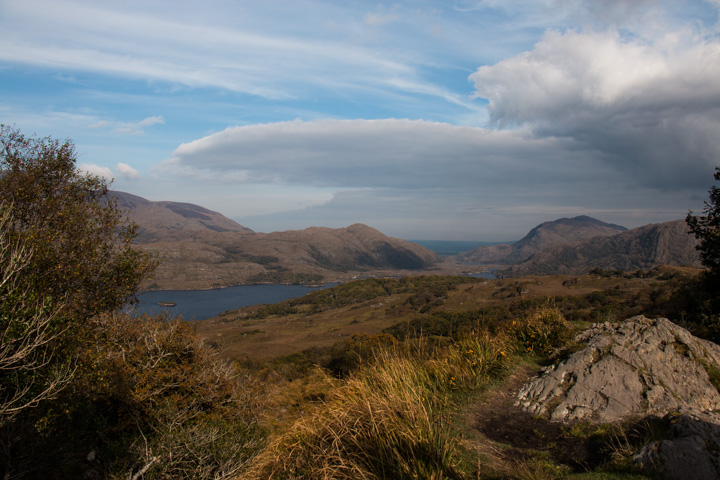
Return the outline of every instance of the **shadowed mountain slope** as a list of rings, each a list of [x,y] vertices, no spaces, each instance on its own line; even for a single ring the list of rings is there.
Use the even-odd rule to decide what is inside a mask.
[[[581,274],[595,268],[621,270],[649,269],[659,265],[668,265],[701,267],[696,247],[698,241],[691,235],[684,219],[658,224],[651,224],[611,236],[597,237],[578,244],[558,246],[542,250],[523,262],[502,271],[502,275],[511,276],[565,274]]]
[[[521,240],[511,245],[506,244],[490,246],[482,246],[459,255],[463,261],[475,263],[497,263],[512,264],[524,261],[536,253],[544,249],[561,245],[578,243],[596,237],[614,235],[626,231],[625,227],[603,222],[587,216],[579,216],[572,218],[566,218],[542,223],[534,228]]]

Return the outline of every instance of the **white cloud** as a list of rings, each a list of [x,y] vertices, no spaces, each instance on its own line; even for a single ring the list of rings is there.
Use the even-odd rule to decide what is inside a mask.
[[[138,122],[128,123],[124,122],[120,123],[115,127],[115,131],[119,133],[128,134],[139,135],[144,133],[144,128],[157,124],[164,124],[164,120],[162,116],[152,116],[144,119]]]
[[[298,228],[319,225],[338,227],[357,222],[366,223],[394,236],[428,238],[419,233],[432,225],[437,238],[451,238],[453,228],[467,239],[483,225],[492,225],[492,239],[507,240],[517,238],[542,221],[578,214],[596,214],[600,219],[630,226],[681,218],[689,208],[697,208],[698,202],[689,200],[690,194],[707,191],[708,174],[699,187],[662,193],[629,176],[611,161],[611,154],[584,147],[582,139],[534,136],[530,130],[495,130],[405,119],[379,120],[337,120],[301,121],[234,127],[179,146],[172,157],[153,169],[160,177],[185,179],[199,189],[204,188],[244,191],[264,185],[273,194],[273,211],[252,206],[264,202],[224,203],[220,210],[256,231]],[[307,197],[334,192],[331,200],[318,204],[306,203],[298,210],[297,200],[300,190]],[[489,231],[480,238],[491,239]]]
[[[96,176],[102,177],[108,181],[112,181],[114,175],[111,169],[107,167],[100,166],[95,164],[87,163],[82,163],[77,165],[77,169],[82,173],[90,174]]]
[[[720,43],[716,36],[700,41],[690,41],[683,32],[670,33],[654,42],[635,38],[627,38],[614,31],[602,33],[582,33],[571,31],[564,33],[550,32],[530,51],[489,66],[480,67],[470,78],[474,82],[478,96],[489,99],[490,118],[497,126],[526,126],[538,137],[573,139],[583,150],[603,152],[603,158],[619,170],[631,175],[637,183],[660,188],[681,188],[706,184],[708,173],[720,156],[720,140],[714,132],[720,131]]]
[[[383,26],[387,24],[399,21],[402,17],[397,14],[368,13],[364,17],[364,23],[374,26]]]
[[[297,121],[229,128],[221,132],[179,146],[171,159],[156,167],[156,171],[220,182],[268,183],[343,188],[473,188],[498,185],[527,185],[542,180],[550,184],[557,183],[553,169],[571,170],[580,160],[564,151],[565,142],[549,139],[534,139],[519,132],[497,131],[432,122],[397,119],[379,120],[323,120],[308,122]]]
[[[138,179],[140,175],[139,171],[127,164],[122,162],[119,162],[116,167],[121,177],[127,180],[131,180]]]

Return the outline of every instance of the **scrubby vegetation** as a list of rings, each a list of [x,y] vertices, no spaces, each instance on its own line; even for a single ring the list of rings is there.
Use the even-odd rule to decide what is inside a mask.
[[[5,479],[74,478],[103,479],[342,479],[406,479],[651,478],[638,474],[629,460],[635,447],[656,430],[656,425],[550,427],[541,419],[518,419],[503,394],[520,380],[572,349],[573,334],[590,322],[620,319],[636,313],[667,316],[712,339],[720,330],[701,307],[707,299],[693,292],[696,271],[660,268],[649,272],[593,272],[586,276],[553,278],[546,284],[537,279],[499,280],[433,276],[359,280],[275,305],[227,313],[216,323],[239,331],[256,341],[280,325],[306,328],[319,339],[317,324],[332,320],[354,334],[343,334],[264,361],[227,354],[219,340],[203,341],[192,324],[164,317],[130,317],[118,312],[152,270],[156,261],[133,248],[134,229],[107,197],[104,180],[77,172],[72,143],[25,137],[13,128],[2,127],[0,176],[0,471]],[[525,429],[515,436],[509,428]]]
[[[232,478],[263,445],[265,437],[258,421],[261,386],[198,339],[189,324],[164,318],[134,319],[115,312],[131,300],[140,282],[154,269],[155,260],[133,248],[134,226],[125,222],[122,212],[108,198],[105,180],[77,172],[73,143],[25,136],[11,127],[0,127],[0,401],[0,471],[4,479],[37,478]]]

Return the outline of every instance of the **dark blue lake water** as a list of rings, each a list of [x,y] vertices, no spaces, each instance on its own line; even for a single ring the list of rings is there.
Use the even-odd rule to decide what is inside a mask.
[[[331,287],[338,284],[333,283],[318,287],[311,287],[299,285],[245,285],[209,290],[173,290],[145,292],[138,294],[138,303],[131,312],[138,314],[167,314],[171,316],[181,316],[186,320],[201,320],[213,317],[225,311],[236,309],[246,306],[277,303],[288,299],[301,297],[314,290]],[[483,278],[496,278],[492,272],[478,274],[473,276]],[[166,307],[160,306],[158,302],[173,302],[176,306]]]
[[[210,318],[226,311],[252,305],[277,303],[289,299],[303,296],[314,290],[331,287],[335,284],[319,287],[311,287],[299,285],[245,285],[209,290],[197,290],[185,291],[177,290],[145,292],[138,294],[139,303],[132,312],[140,314],[168,314],[172,316],[181,316],[187,320],[200,320]],[[157,302],[173,302],[177,305],[170,307],[161,307]]]

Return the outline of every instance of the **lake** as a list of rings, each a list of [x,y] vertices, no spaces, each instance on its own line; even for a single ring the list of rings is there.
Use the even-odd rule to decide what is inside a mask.
[[[312,291],[322,288],[328,288],[336,284],[328,284],[327,286],[313,287],[298,285],[244,285],[208,290],[173,290],[142,292],[137,295],[139,302],[132,312],[139,314],[167,314],[171,316],[181,316],[187,320],[201,320],[213,317],[223,312],[246,306],[262,304],[271,304],[303,296]],[[158,302],[173,302],[176,306],[166,307],[160,306]]]
[[[293,298],[301,297],[312,291],[337,285],[336,282],[317,287],[313,287],[298,285],[244,285],[208,290],[171,290],[142,292],[137,295],[139,302],[132,311],[136,314],[166,314],[172,316],[181,316],[186,320],[202,320],[216,316],[223,312],[247,306],[262,304],[272,304]],[[471,276],[482,278],[496,278],[492,271]],[[159,302],[175,303],[170,307],[159,306]]]

